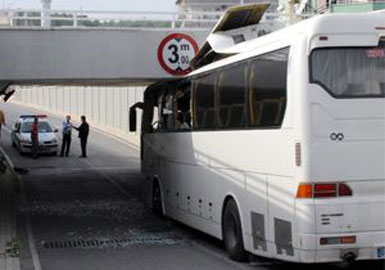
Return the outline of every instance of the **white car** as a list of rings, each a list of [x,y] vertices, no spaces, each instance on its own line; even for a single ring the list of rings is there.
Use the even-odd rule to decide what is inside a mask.
[[[45,115],[21,115],[15,124],[12,131],[12,146],[16,147],[21,155],[25,153],[31,153],[32,148],[31,127],[35,117],[38,117],[38,135],[39,147],[38,149],[39,153],[44,153],[57,154],[58,150],[58,140],[56,134],[59,130],[52,128]]]

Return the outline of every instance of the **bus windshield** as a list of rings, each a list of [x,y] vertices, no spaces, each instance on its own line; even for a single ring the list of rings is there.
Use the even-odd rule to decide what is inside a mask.
[[[327,48],[315,49],[311,55],[311,82],[319,84],[333,96],[338,98],[371,97],[385,97],[385,41],[381,41],[378,47],[364,48],[360,47],[356,48],[352,47],[348,48]]]

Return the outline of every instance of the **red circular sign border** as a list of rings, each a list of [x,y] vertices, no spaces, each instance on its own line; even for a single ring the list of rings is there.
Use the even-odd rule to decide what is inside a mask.
[[[197,54],[199,50],[198,44],[196,42],[193,38],[185,34],[179,33],[169,34],[166,38],[163,39],[158,48],[158,60],[162,68],[166,71],[172,75],[187,75],[192,70],[188,69],[180,71],[175,71],[168,67],[163,59],[163,50],[165,46],[170,40],[179,38],[181,39],[185,39],[191,43],[193,47],[195,54]]]

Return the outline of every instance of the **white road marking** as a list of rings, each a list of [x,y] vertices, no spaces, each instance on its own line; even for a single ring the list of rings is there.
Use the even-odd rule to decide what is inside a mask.
[[[26,219],[26,223],[28,239],[29,248],[31,253],[34,269],[35,270],[42,270],[42,269],[39,257],[35,244],[35,243],[30,220],[29,215],[28,213]],[[24,198],[24,194],[23,187],[21,187],[23,195],[22,195]]]

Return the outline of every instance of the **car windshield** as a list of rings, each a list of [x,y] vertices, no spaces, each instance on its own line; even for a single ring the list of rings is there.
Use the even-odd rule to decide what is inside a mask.
[[[364,48],[324,48],[314,50],[311,57],[311,81],[320,85],[331,94],[336,97],[341,97],[345,98],[352,97],[385,97],[385,41],[381,41],[378,47]]]
[[[50,125],[46,122],[39,122],[38,125],[38,129],[39,133],[48,133],[52,132],[52,129]],[[24,122],[22,126],[22,133],[31,133],[32,122]]]

